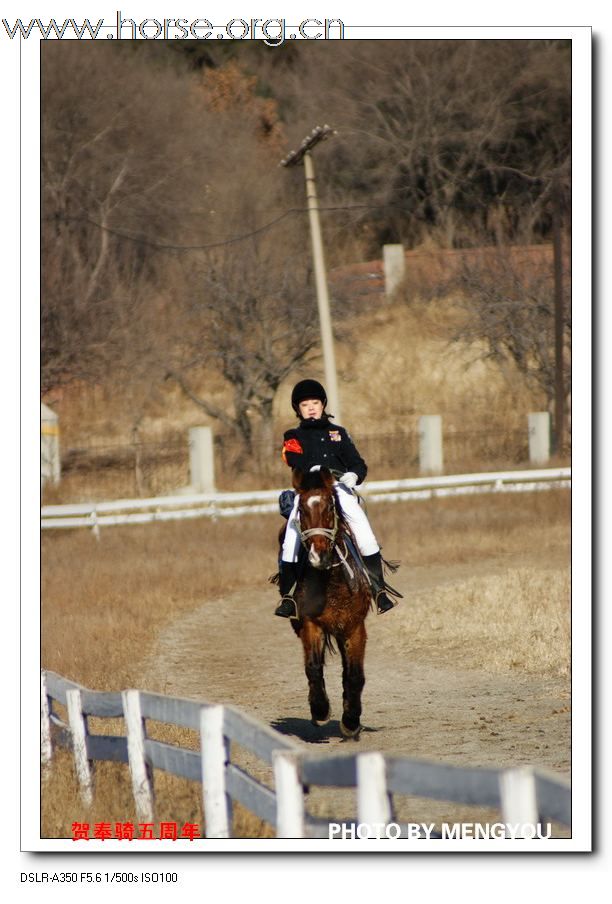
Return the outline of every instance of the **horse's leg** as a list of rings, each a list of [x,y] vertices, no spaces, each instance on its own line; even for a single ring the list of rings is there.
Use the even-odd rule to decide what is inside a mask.
[[[365,683],[364,664],[365,649],[367,637],[365,627],[362,621],[349,636],[339,640],[339,646],[341,653],[343,665],[343,714],[340,725],[343,736],[347,738],[356,738],[361,729],[360,719],[361,715],[361,694]]]
[[[325,689],[324,672],[325,639],[323,630],[307,618],[303,623],[300,634],[304,650],[305,670],[309,686],[309,703],[313,722],[318,725],[325,725],[330,719],[330,705]]]

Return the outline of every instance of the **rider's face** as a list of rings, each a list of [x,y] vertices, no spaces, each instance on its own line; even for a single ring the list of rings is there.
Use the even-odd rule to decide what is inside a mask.
[[[299,411],[302,419],[310,419],[308,418],[320,419],[323,413],[324,407],[323,403],[317,399],[308,399],[299,403]]]

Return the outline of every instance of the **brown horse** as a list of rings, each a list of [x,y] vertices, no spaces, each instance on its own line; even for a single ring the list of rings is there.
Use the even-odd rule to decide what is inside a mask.
[[[331,711],[324,680],[324,662],[326,649],[333,651],[332,639],[336,642],[342,658],[343,672],[343,713],[340,726],[344,738],[357,738],[361,729],[361,694],[365,682],[364,659],[367,635],[364,622],[373,600],[372,588],[367,576],[348,554],[346,540],[348,530],[343,521],[334,486],[334,477],[327,469],[305,473],[293,471],[293,484],[299,497],[299,527],[302,543],[308,554],[308,560],[301,570],[294,596],[298,615],[292,624],[303,645],[306,677],[309,685],[309,699],[312,721],[319,726],[329,722]]]

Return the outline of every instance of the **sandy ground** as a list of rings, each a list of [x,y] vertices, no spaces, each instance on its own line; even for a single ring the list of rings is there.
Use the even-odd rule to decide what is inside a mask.
[[[143,688],[166,694],[237,706],[314,751],[347,754],[355,751],[375,750],[463,766],[507,767],[529,764],[568,780],[570,775],[570,699],[568,679],[538,679],[519,672],[494,673],[458,667],[453,658],[419,648],[418,625],[409,601],[411,592],[435,587],[468,577],[467,566],[448,569],[418,567],[394,576],[393,582],[406,597],[397,608],[383,616],[369,615],[362,722],[364,727],[358,742],[342,740],[338,719],[341,712],[341,665],[339,655],[327,656],[326,683],[333,715],[329,725],[319,729],[310,723],[301,645],[287,621],[272,616],[276,598],[276,588],[263,586],[211,601],[174,623],[162,635],[143,668]],[[423,800],[403,798],[396,802],[396,818],[409,821],[494,821],[498,814]],[[311,792],[308,809],[315,815],[333,818],[355,815],[354,792],[324,789]],[[493,561],[477,566],[479,575],[494,574],[499,564]],[[254,769],[265,779],[266,770]],[[558,828],[555,834],[567,834]]]

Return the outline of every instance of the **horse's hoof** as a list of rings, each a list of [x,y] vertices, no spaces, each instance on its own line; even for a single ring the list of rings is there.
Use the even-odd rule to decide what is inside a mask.
[[[320,729],[325,725],[327,725],[331,718],[331,705],[327,712],[327,714],[324,719],[315,719],[314,715],[312,718],[312,724],[317,725]]]
[[[312,719],[312,723],[318,727],[322,727],[326,725],[330,722],[332,714],[330,709],[327,716],[324,720],[318,720],[314,718]]]
[[[357,740],[362,729],[362,725],[359,724],[356,729],[352,730],[347,727],[341,719],[340,728],[343,738]]]

